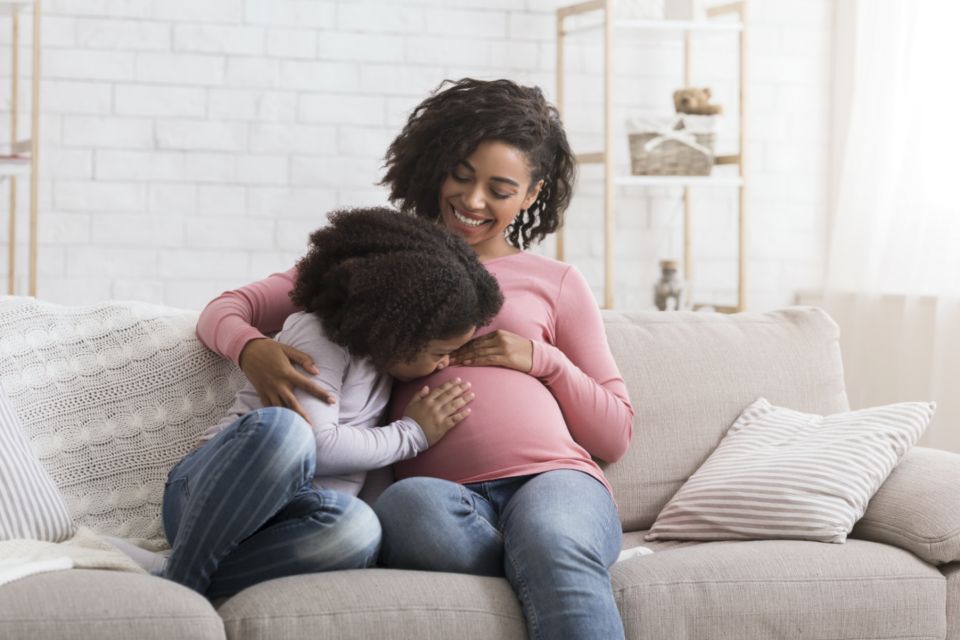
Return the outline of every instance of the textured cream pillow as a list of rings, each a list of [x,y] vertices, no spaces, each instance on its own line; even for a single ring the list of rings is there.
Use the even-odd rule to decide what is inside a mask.
[[[907,451],[916,443],[931,419],[936,404],[925,402],[903,403],[824,416],[803,413],[773,406],[763,397],[749,406],[734,423],[713,453],[662,509],[645,540],[681,539],[686,540],[795,539],[842,543],[866,510],[868,502]]]
[[[20,419],[26,440],[57,486],[76,526],[85,526],[100,534],[136,540],[138,545],[156,550],[167,546],[162,530],[160,510],[167,471],[195,444],[199,435],[227,411],[243,378],[238,369],[201,345],[195,335],[196,312],[132,302],[109,302],[77,308],[13,297],[0,300],[0,381]]]

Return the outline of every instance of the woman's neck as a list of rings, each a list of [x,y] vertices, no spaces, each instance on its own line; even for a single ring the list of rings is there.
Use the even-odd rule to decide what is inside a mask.
[[[521,250],[510,244],[505,240],[501,243],[490,244],[484,243],[479,244],[472,247],[477,254],[478,258],[482,262],[519,253]]]
[[[486,262],[490,260],[495,260],[498,258],[502,258],[520,253],[520,249],[510,245],[506,245],[504,248],[497,250],[491,251],[488,249],[478,250],[474,248],[477,252],[477,256],[480,260],[480,262]]]

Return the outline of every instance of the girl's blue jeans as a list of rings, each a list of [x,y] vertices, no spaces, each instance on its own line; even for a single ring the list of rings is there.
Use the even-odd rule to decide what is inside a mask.
[[[556,470],[535,475],[463,485],[440,479],[421,477],[404,479],[388,487],[374,506],[383,528],[383,542],[380,560],[386,567],[454,572],[506,577],[522,603],[529,639],[600,640],[624,638],[624,631],[611,586],[608,569],[620,552],[622,532],[616,508],[609,491],[594,478],[577,470]]]
[[[311,483],[315,468],[315,440],[309,426],[299,415],[287,409],[265,408],[246,414],[195,451],[188,454],[169,472],[163,499],[162,516],[164,529],[172,550],[163,576],[215,599],[231,595],[247,587],[266,580],[295,574],[367,567],[376,561],[382,531],[373,510],[360,500],[342,492],[314,488]]]

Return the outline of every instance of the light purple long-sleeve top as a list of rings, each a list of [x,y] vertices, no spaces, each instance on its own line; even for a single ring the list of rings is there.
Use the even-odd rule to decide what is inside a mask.
[[[368,359],[354,357],[345,348],[334,343],[326,337],[319,319],[313,314],[298,312],[289,316],[275,339],[307,353],[313,360],[319,371],[313,378],[320,386],[333,391],[338,403],[330,405],[298,389],[294,393],[310,419],[316,442],[316,468],[313,485],[357,495],[364,482],[367,472],[414,456],[429,447],[421,427],[412,418],[404,417],[383,426],[383,418],[390,395],[392,380],[388,375],[377,371]],[[227,414],[201,436],[201,440],[208,440],[243,415],[263,406],[253,386],[248,382],[240,391]]]

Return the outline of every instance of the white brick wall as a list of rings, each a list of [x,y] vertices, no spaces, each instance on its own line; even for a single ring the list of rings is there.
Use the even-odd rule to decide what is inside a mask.
[[[100,1],[48,0],[44,2],[39,296],[64,303],[83,303],[105,298],[132,298],[196,308],[221,291],[291,266],[305,246],[307,236],[333,207],[386,203],[379,182],[383,153],[412,107],[443,79],[471,75],[540,84],[551,98],[554,94],[555,27],[553,10],[563,0],[206,0]],[[829,138],[827,114],[832,13],[830,0],[751,2],[749,96],[749,301],[755,310],[791,303],[793,292],[819,283],[824,242]],[[616,280],[618,307],[648,307],[659,258],[678,257],[682,242],[680,190],[630,188],[619,191]],[[630,112],[669,113],[671,91],[681,83],[678,40],[640,38],[618,43],[618,122]],[[696,191],[697,290],[702,300],[728,302],[734,281],[735,191]],[[588,38],[569,50],[568,130],[578,151],[591,150],[600,134],[600,48]],[[569,217],[568,256],[587,276],[599,295],[602,281],[600,185],[595,168],[586,167]],[[730,113],[735,112],[736,59],[732,36],[697,43],[696,82],[712,86]],[[25,185],[20,180],[20,256],[25,266]],[[30,19],[24,19],[21,65],[29,71]],[[8,18],[0,18],[0,44],[9,44]],[[626,168],[626,136],[619,135],[617,155]],[[0,89],[0,122],[5,122],[9,105]],[[1,65],[0,88],[7,87],[9,65]],[[728,124],[720,138],[728,143],[737,133]],[[20,292],[26,289],[25,267],[21,267]],[[6,202],[7,183],[1,183],[0,202]]]

